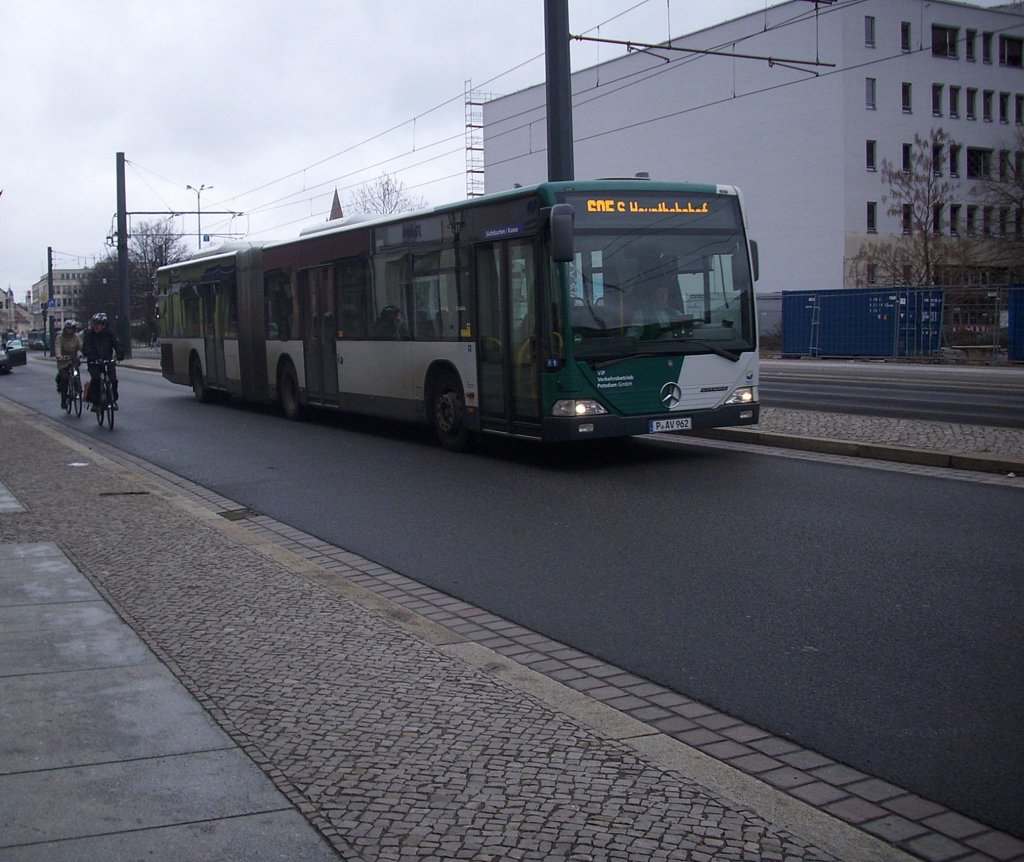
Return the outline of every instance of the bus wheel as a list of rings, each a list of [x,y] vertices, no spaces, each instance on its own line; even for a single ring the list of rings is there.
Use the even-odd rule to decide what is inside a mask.
[[[469,447],[470,437],[466,422],[465,402],[459,379],[453,372],[445,372],[439,376],[433,389],[433,406],[432,413],[434,430],[441,445],[450,451],[464,451]]]
[[[278,380],[278,392],[284,414],[289,420],[300,421],[303,417],[303,408],[300,400],[297,376],[294,367],[289,360],[280,370]]]
[[[209,403],[211,399],[211,392],[204,382],[200,363],[198,357],[193,357],[190,363],[190,381],[194,396],[200,403]]]

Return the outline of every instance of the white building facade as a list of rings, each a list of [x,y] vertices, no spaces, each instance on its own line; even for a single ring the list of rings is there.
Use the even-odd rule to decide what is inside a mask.
[[[53,289],[52,296],[53,304],[47,310],[48,321],[55,321],[58,329],[65,320],[74,318],[81,303],[82,290],[89,271],[81,269],[53,269]],[[48,276],[44,275],[31,288],[30,302],[33,320],[33,328],[43,328],[43,306],[46,305],[49,291]]]
[[[957,145],[943,152],[937,166],[953,183],[958,198],[943,210],[942,232],[995,229],[993,214],[976,199],[976,185],[985,170],[994,178],[1010,164],[1020,165],[1024,124],[1024,14],[1021,3],[995,9],[939,0],[838,0],[830,4],[794,0],[665,43],[709,53],[689,53],[661,48],[640,50],[572,75],[575,177],[582,179],[632,175],[643,170],[656,179],[737,185],[744,193],[751,237],[760,244],[761,292],[830,289],[863,285],[871,279],[854,261],[864,243],[905,232],[901,215],[890,215],[882,161],[901,167],[915,139],[942,128]],[[487,102],[483,109],[485,182],[487,193],[545,180],[547,169],[544,84]]]

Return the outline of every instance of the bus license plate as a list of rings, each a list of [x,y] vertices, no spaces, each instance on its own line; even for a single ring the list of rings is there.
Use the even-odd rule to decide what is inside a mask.
[[[661,420],[650,420],[649,425],[649,433],[688,430],[692,430],[692,420],[689,416],[671,419]]]

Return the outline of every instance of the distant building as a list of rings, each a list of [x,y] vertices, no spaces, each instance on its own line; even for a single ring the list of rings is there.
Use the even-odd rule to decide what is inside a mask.
[[[864,243],[905,232],[900,215],[889,215],[881,162],[900,166],[914,140],[942,127],[957,144],[936,155],[935,168],[953,181],[959,198],[943,208],[935,229],[948,234],[1021,229],[1021,211],[996,213],[976,197],[975,183],[1024,166],[1024,7],[1019,3],[993,9],[941,0],[840,0],[816,3],[794,0],[664,43],[718,54],[682,53],[664,47],[641,49],[573,75],[575,176],[581,179],[650,173],[651,178],[738,185],[748,206],[750,234],[760,245],[761,292],[849,287],[872,283],[873,274],[854,264]],[[485,188],[492,192],[547,178],[545,88],[542,84],[483,104]]]
[[[76,317],[81,303],[82,292],[89,270],[80,268],[78,269],[53,269],[53,305],[47,309],[47,323],[53,319],[58,327],[62,325],[64,320]],[[43,329],[43,308],[48,298],[48,278],[45,274],[31,288],[30,303],[33,322],[32,329]]]

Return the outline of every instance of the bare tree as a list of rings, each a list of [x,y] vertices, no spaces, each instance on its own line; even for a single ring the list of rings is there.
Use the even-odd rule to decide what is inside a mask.
[[[986,176],[973,187],[972,194],[981,202],[985,215],[983,223],[988,241],[988,262],[993,269],[1005,273],[1005,281],[1019,281],[1024,273],[1024,129],[1019,129],[1006,148],[999,150],[994,172],[990,164]]]
[[[156,270],[161,266],[181,261],[189,257],[189,251],[181,236],[165,221],[141,224],[133,230],[129,240],[129,274],[132,327],[133,336],[147,341],[157,333],[156,282]],[[86,278],[77,314],[81,320],[97,312],[102,311],[114,320],[120,313],[119,271],[116,254],[110,253],[105,260],[98,262],[89,272]]]
[[[898,166],[884,159],[880,168],[887,190],[882,198],[887,214],[900,220],[902,235],[863,244],[855,262],[875,266],[878,280],[886,284],[935,284],[954,256],[956,241],[943,232],[943,225],[948,223],[948,206],[955,190],[942,168],[949,147],[954,144],[950,136],[940,128],[931,131],[926,139],[916,134],[907,158]]]
[[[424,209],[429,205],[422,197],[412,195],[405,190],[404,184],[393,175],[383,172],[378,178],[357,188],[348,202],[348,210],[354,214],[387,214]]]

